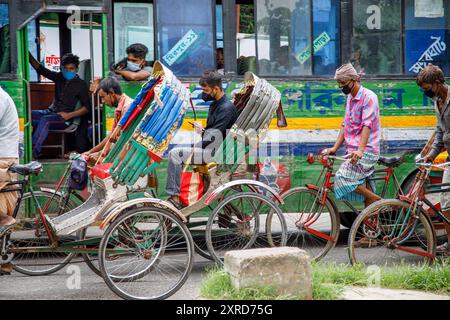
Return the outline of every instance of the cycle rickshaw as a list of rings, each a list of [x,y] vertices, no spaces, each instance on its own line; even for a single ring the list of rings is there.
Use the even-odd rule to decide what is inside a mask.
[[[31,197],[23,202],[20,196],[14,216],[18,222],[13,228],[1,235],[1,249],[2,263],[12,262],[16,271],[29,275],[47,275],[59,270],[69,263],[75,255],[82,254],[84,259],[93,270],[102,275],[107,285],[123,299],[164,299],[176,292],[186,281],[192,268],[194,255],[194,241],[186,225],[189,215],[219,199],[220,204],[209,218],[206,229],[207,250],[218,262],[223,249],[253,247],[260,241],[270,245],[284,245],[286,241],[284,217],[272,199],[281,200],[274,190],[260,182],[249,180],[233,180],[232,175],[240,168],[245,167],[252,148],[250,141],[259,142],[261,129],[266,129],[280,101],[280,93],[263,80],[251,75],[240,95],[240,117],[215,158],[226,158],[225,164],[199,166],[195,170],[208,170],[205,174],[209,187],[199,201],[181,211],[168,202],[155,198],[151,193],[146,193],[141,180],[158,166],[174,135],[181,125],[190,102],[190,92],[171,72],[159,62],[155,62],[152,78],[144,86],[121,121],[119,127],[122,132],[103,163],[108,165],[93,169],[94,188],[90,198],[80,206],[61,215],[60,206],[47,197],[39,198],[35,196],[31,187]],[[20,192],[22,197],[29,184],[29,176],[40,172],[43,168],[37,162],[10,169],[25,176],[24,180],[10,184],[4,192]],[[264,240],[260,240],[260,214],[265,210],[278,218],[280,229],[272,233],[271,221],[265,220]],[[225,207],[230,225],[217,227],[217,217]],[[230,150],[244,149],[243,158],[238,159],[237,152],[229,160]],[[226,245],[214,240],[217,232]],[[227,192],[232,190],[240,192],[226,198]],[[261,194],[261,190],[268,192],[270,197]],[[250,137],[249,131],[257,134]]]

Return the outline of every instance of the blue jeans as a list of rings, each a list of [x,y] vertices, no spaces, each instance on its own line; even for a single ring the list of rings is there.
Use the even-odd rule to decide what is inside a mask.
[[[42,146],[46,139],[48,135],[49,129],[56,130],[62,130],[68,127],[67,122],[59,115],[47,109],[48,110],[32,110],[32,124],[34,131],[32,139],[33,151],[33,156],[38,156],[41,152]]]

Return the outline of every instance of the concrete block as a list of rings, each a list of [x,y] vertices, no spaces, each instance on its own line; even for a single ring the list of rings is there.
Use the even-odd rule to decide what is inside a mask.
[[[306,252],[298,248],[290,247],[280,247],[278,248],[265,248],[234,251],[230,251],[225,254],[224,263],[225,271],[230,274],[233,286],[238,289],[252,287],[270,286],[275,289],[278,294],[283,295],[293,295],[307,300],[312,299],[312,275],[310,259]]]

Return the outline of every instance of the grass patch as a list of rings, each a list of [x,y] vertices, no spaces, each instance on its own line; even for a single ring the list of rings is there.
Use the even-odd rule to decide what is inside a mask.
[[[402,289],[426,291],[436,293],[450,294],[450,261],[440,262],[433,265],[414,266],[403,264],[393,267],[370,267],[368,268],[362,265],[350,266],[341,264],[341,265],[329,263],[325,264],[319,263],[313,263],[313,272],[317,275],[319,283],[330,283],[342,286],[363,286],[374,285],[378,280],[381,287],[393,289]]]
[[[312,263],[313,300],[334,300],[339,299],[343,292],[345,287],[352,286],[358,286],[363,287],[379,283],[382,288],[417,290],[431,292],[439,294],[450,294],[450,260],[430,266],[411,266],[406,264],[393,267],[365,267],[361,265],[351,266],[343,264],[327,263]],[[200,292],[201,296],[210,299],[243,300],[296,300],[300,297],[278,295],[272,287],[248,288],[237,290],[232,286],[230,277],[223,269],[212,268],[207,271],[207,275],[201,285]]]
[[[239,300],[289,300],[291,299],[298,300],[300,297],[278,295],[273,288],[269,286],[256,288],[247,288],[236,290],[232,285],[230,277],[223,269],[213,268],[207,271],[207,276],[202,282],[200,289],[200,295],[205,298],[212,299]]]

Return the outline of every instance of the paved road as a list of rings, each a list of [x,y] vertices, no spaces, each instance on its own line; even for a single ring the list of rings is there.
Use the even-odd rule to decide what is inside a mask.
[[[76,263],[65,267],[65,268],[51,275],[47,276],[29,277],[15,272],[10,276],[0,276],[0,300],[19,299],[33,299],[60,300],[64,299],[71,300],[88,300],[111,299],[119,299],[108,287],[105,283],[102,278],[96,275],[83,263]],[[185,299],[189,300],[198,298],[198,287],[205,272],[205,268],[212,263],[196,255],[196,261],[192,273],[187,282],[171,299]],[[81,280],[79,288],[73,288],[72,276],[74,271],[74,266],[80,266]]]
[[[96,275],[83,263],[77,263],[68,266],[61,270],[51,275],[34,277],[26,276],[15,272],[10,276],[0,276],[0,300],[19,299],[28,299],[35,300],[39,299],[54,300],[60,300],[64,299],[73,300],[119,299],[108,287],[101,278]],[[186,284],[174,295],[169,299],[184,299],[189,300],[196,299],[199,294],[199,286],[205,274],[205,269],[214,264],[197,255],[195,256],[195,263],[192,272]],[[328,256],[326,260],[331,261],[347,262],[346,257],[346,250],[342,247],[335,248]],[[81,277],[80,288],[69,289],[71,286],[71,277],[73,274],[73,266],[79,266]]]
[[[15,272],[10,276],[4,276],[0,277],[0,300],[19,299],[29,299],[34,300],[38,299],[57,300],[65,299],[86,300],[113,299],[119,299],[108,287],[104,282],[102,278],[96,275],[83,263],[76,263],[68,266],[58,272],[48,276],[30,277]],[[190,300],[198,298],[199,294],[199,287],[208,267],[214,264],[196,254],[195,263],[192,272],[186,284],[175,294],[169,299],[183,299]],[[342,229],[339,244],[332,250],[327,255],[323,261],[342,263],[349,263],[346,247],[346,241],[348,233],[348,229]],[[73,287],[73,275],[75,269],[81,275],[80,280],[79,287]],[[79,261],[81,258],[74,258]]]

